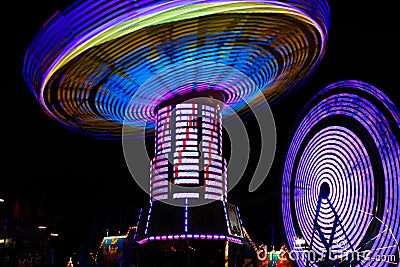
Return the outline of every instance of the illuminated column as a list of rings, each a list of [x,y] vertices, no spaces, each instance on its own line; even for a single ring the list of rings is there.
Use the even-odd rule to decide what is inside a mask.
[[[180,199],[196,199],[217,200],[226,201],[227,195],[226,161],[222,155],[222,118],[219,105],[210,102],[204,103],[186,103],[170,104],[161,107],[158,111],[156,117],[155,146],[155,155],[151,163],[150,174],[151,200]],[[184,187],[184,190],[175,191],[170,187],[170,183]],[[198,186],[204,186],[202,190],[198,190]]]

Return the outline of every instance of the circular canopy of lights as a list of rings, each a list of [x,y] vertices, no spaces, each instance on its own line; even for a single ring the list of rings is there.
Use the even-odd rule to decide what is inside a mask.
[[[284,223],[288,243],[301,266],[325,266],[326,261],[334,261],[342,266],[383,266],[398,259],[400,235],[400,203],[399,199],[400,169],[400,112],[390,99],[374,86],[360,81],[349,80],[331,84],[317,94],[302,111],[288,151],[283,174],[282,196]],[[315,253],[312,257],[304,257],[305,250]],[[382,261],[375,260],[383,257],[387,259]]]
[[[68,128],[103,137],[120,135],[122,123],[136,126],[149,121],[148,128],[154,127],[155,109],[161,102],[193,91],[218,90],[224,92],[226,104],[236,111],[247,112],[246,102],[258,103],[257,97],[263,96],[272,103],[298,85],[318,65],[325,51],[330,11],[326,1],[316,0],[311,1],[299,0],[276,1],[256,0],[249,1],[201,0],[182,1],[114,0],[109,1],[85,0],[76,2],[66,9],[57,13],[46,22],[35,37],[26,53],[23,72],[26,83],[48,115],[59,121]],[[216,65],[227,65],[248,77],[249,81],[240,80],[237,76],[219,71]],[[161,72],[166,73],[161,79],[154,78]],[[152,77],[152,85],[142,86]],[[203,66],[202,71],[198,71],[198,66]]]

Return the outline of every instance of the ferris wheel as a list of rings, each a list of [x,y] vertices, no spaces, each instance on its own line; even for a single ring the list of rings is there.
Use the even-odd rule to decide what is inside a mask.
[[[285,163],[282,185],[283,216],[287,240],[293,257],[300,266],[361,266],[397,266],[399,259],[400,221],[400,150],[399,146],[400,134],[400,113],[398,109],[388,97],[372,85],[359,81],[341,81],[328,86],[316,95],[303,110],[292,138]]]

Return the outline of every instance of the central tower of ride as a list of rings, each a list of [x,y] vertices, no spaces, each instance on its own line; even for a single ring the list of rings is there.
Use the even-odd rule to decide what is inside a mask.
[[[201,101],[192,101],[182,103],[167,101],[161,104],[156,115],[155,146],[155,155],[151,163],[151,198],[155,200],[176,199],[194,199],[227,201],[227,187],[226,162],[222,154],[222,119],[221,110],[223,102],[223,95],[211,91],[210,95],[220,96],[220,102],[215,102],[212,98]],[[172,191],[170,184],[185,186],[184,190]],[[200,191],[197,186],[204,186]]]
[[[222,153],[222,114],[224,96],[221,92],[203,90],[201,94],[188,94],[186,102],[184,97],[163,102],[157,109],[156,115],[155,142],[155,150],[150,169],[150,202],[147,207],[142,209],[135,238],[141,246],[138,261],[146,266],[156,261],[160,264],[171,261],[178,265],[185,261],[188,266],[223,266],[230,262],[230,266],[240,265],[242,254],[241,245],[244,237],[239,212],[236,206],[227,202],[228,181],[227,176],[227,163]],[[165,201],[172,202],[177,205],[171,205]]]

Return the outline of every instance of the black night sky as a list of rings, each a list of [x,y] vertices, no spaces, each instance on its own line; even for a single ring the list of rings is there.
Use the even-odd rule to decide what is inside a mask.
[[[16,201],[20,202],[22,214],[48,226],[63,235],[68,252],[79,247],[82,241],[87,239],[93,230],[100,240],[107,226],[112,230],[121,227],[123,233],[136,222],[139,209],[148,201],[147,195],[139,188],[131,177],[124,158],[121,141],[97,140],[89,136],[67,130],[44,113],[24,82],[22,75],[22,67],[25,51],[35,34],[49,17],[57,10],[66,7],[72,0],[41,0],[37,1],[14,1],[3,4],[2,51],[3,80],[1,109],[2,113],[2,171],[0,189],[0,198],[5,199],[6,211],[12,218]],[[283,166],[291,129],[302,108],[314,94],[332,82],[349,79],[357,79],[371,84],[384,91],[400,108],[399,41],[399,17],[392,1],[331,0],[331,23],[326,54],[319,66],[307,79],[302,86],[288,95],[272,107],[277,129],[277,143],[275,160],[264,184],[254,193],[247,192],[251,174],[258,159],[258,141],[260,137],[254,117],[247,117],[245,123],[251,135],[251,159],[246,174],[239,184],[228,195],[229,202],[239,205],[244,225],[256,242],[263,241],[269,245],[274,238],[275,244],[280,245],[283,235],[280,213],[280,186]],[[96,228],[91,227],[94,220]]]

